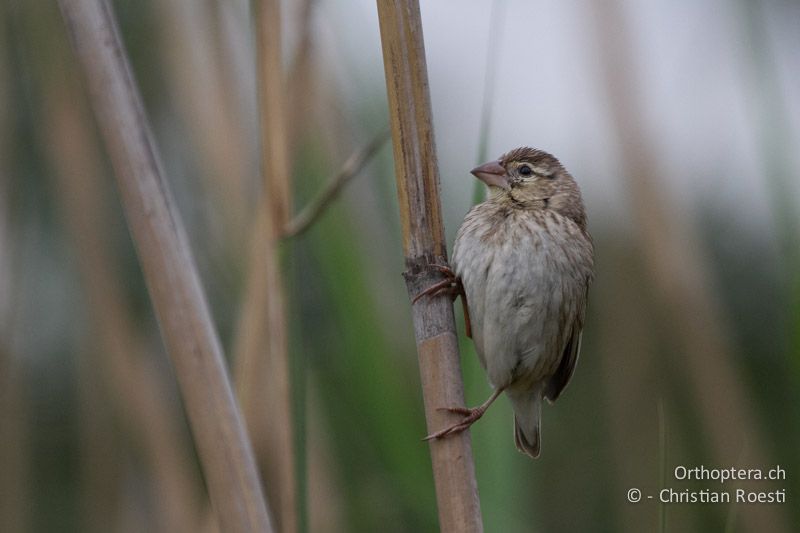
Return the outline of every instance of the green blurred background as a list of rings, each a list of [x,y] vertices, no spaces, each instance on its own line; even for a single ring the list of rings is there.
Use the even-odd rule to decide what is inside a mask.
[[[544,409],[542,457],[534,462],[514,450],[510,407],[503,397],[471,431],[485,531],[756,531],[791,531],[800,520],[800,411],[800,279],[798,147],[800,127],[800,4],[784,1],[628,2],[472,0],[459,2],[421,2],[448,243],[470,205],[474,187],[468,168],[522,144],[556,154],[582,186],[595,242],[597,270],[577,373],[557,405]],[[213,529],[191,437],[115,189],[115,184],[55,2],[4,0],[0,13],[0,531],[168,531],[171,509],[190,510],[191,529]],[[287,295],[303,528],[312,531],[435,531],[437,518],[413,334],[402,272],[403,264],[391,152],[388,142],[309,231],[285,244],[282,253]],[[230,359],[246,285],[247,251],[260,184],[253,16],[247,1],[120,1],[112,1],[226,353]],[[371,0],[283,2],[283,34],[295,208],[303,207],[351,154],[388,125],[376,8]],[[787,503],[770,505],[630,504],[625,495],[632,486],[657,497],[659,489],[787,490]],[[788,472],[786,481],[728,483],[675,481],[674,466],[770,468],[778,463]],[[457,308],[467,403],[480,404],[490,392]],[[108,346],[134,356],[116,368]],[[141,416],[149,407],[164,416]]]

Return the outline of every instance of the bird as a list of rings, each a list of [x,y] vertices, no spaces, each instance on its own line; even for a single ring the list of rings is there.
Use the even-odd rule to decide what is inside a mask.
[[[456,236],[450,265],[436,265],[446,278],[419,294],[414,300],[447,292],[454,297],[460,295],[464,304],[467,335],[472,337],[478,357],[493,390],[487,401],[475,408],[441,407],[464,417],[458,423],[428,436],[425,440],[445,438],[469,428],[503,392],[509,398],[514,414],[514,436],[517,449],[535,459],[541,453],[541,407],[543,398],[554,403],[572,378],[579,355],[589,289],[594,276],[594,245],[587,228],[587,216],[578,184],[557,158],[544,151],[521,146],[473,169],[470,173],[488,186],[488,199],[469,210]]]

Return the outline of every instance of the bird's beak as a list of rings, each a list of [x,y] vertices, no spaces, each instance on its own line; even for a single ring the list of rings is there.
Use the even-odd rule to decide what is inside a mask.
[[[501,164],[499,160],[495,160],[479,166],[471,170],[471,173],[476,177],[481,180],[487,185],[497,187],[508,190],[510,187],[505,169]]]

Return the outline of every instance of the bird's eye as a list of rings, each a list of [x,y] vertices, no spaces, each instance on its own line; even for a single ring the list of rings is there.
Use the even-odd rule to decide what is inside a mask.
[[[532,174],[532,170],[530,166],[526,165],[521,165],[519,168],[519,174],[523,176],[529,176]]]

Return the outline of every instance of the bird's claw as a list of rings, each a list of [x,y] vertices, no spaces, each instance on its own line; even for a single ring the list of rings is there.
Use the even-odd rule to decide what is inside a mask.
[[[471,423],[462,423],[450,427],[425,437],[422,441],[428,441],[442,438],[459,433],[467,429],[471,426]]]
[[[424,296],[436,296],[443,293],[450,293],[452,299],[454,300],[461,292],[455,282],[449,279],[446,279],[435,284],[429,287],[424,291],[419,294],[412,300],[412,304],[414,304]]]
[[[460,414],[467,417],[473,414],[473,409],[468,408],[464,407],[440,407],[436,409],[439,411],[446,411],[457,414]]]
[[[442,438],[459,433],[467,429],[474,423],[481,418],[485,411],[485,408],[479,407],[475,408],[453,407],[445,407],[436,409],[463,415],[464,417],[460,422],[430,435],[426,436],[422,441],[428,441]]]
[[[435,296],[444,293],[450,293],[453,300],[459,295],[463,293],[463,290],[454,271],[447,265],[434,264],[429,265],[443,274],[446,279],[436,283],[419,294],[412,300],[412,305],[425,296]]]
[[[449,265],[433,264],[430,266],[442,273],[445,277],[445,279],[429,287],[412,299],[412,305],[416,304],[423,296],[436,296],[443,293],[449,293],[453,302],[458,296],[462,296],[462,303],[465,321],[465,328],[467,337],[472,338],[471,324],[468,306],[466,298],[466,293],[460,279]]]
[[[432,267],[440,271],[444,275],[449,278],[451,278],[454,282],[457,276],[453,270],[449,265],[433,264]]]

